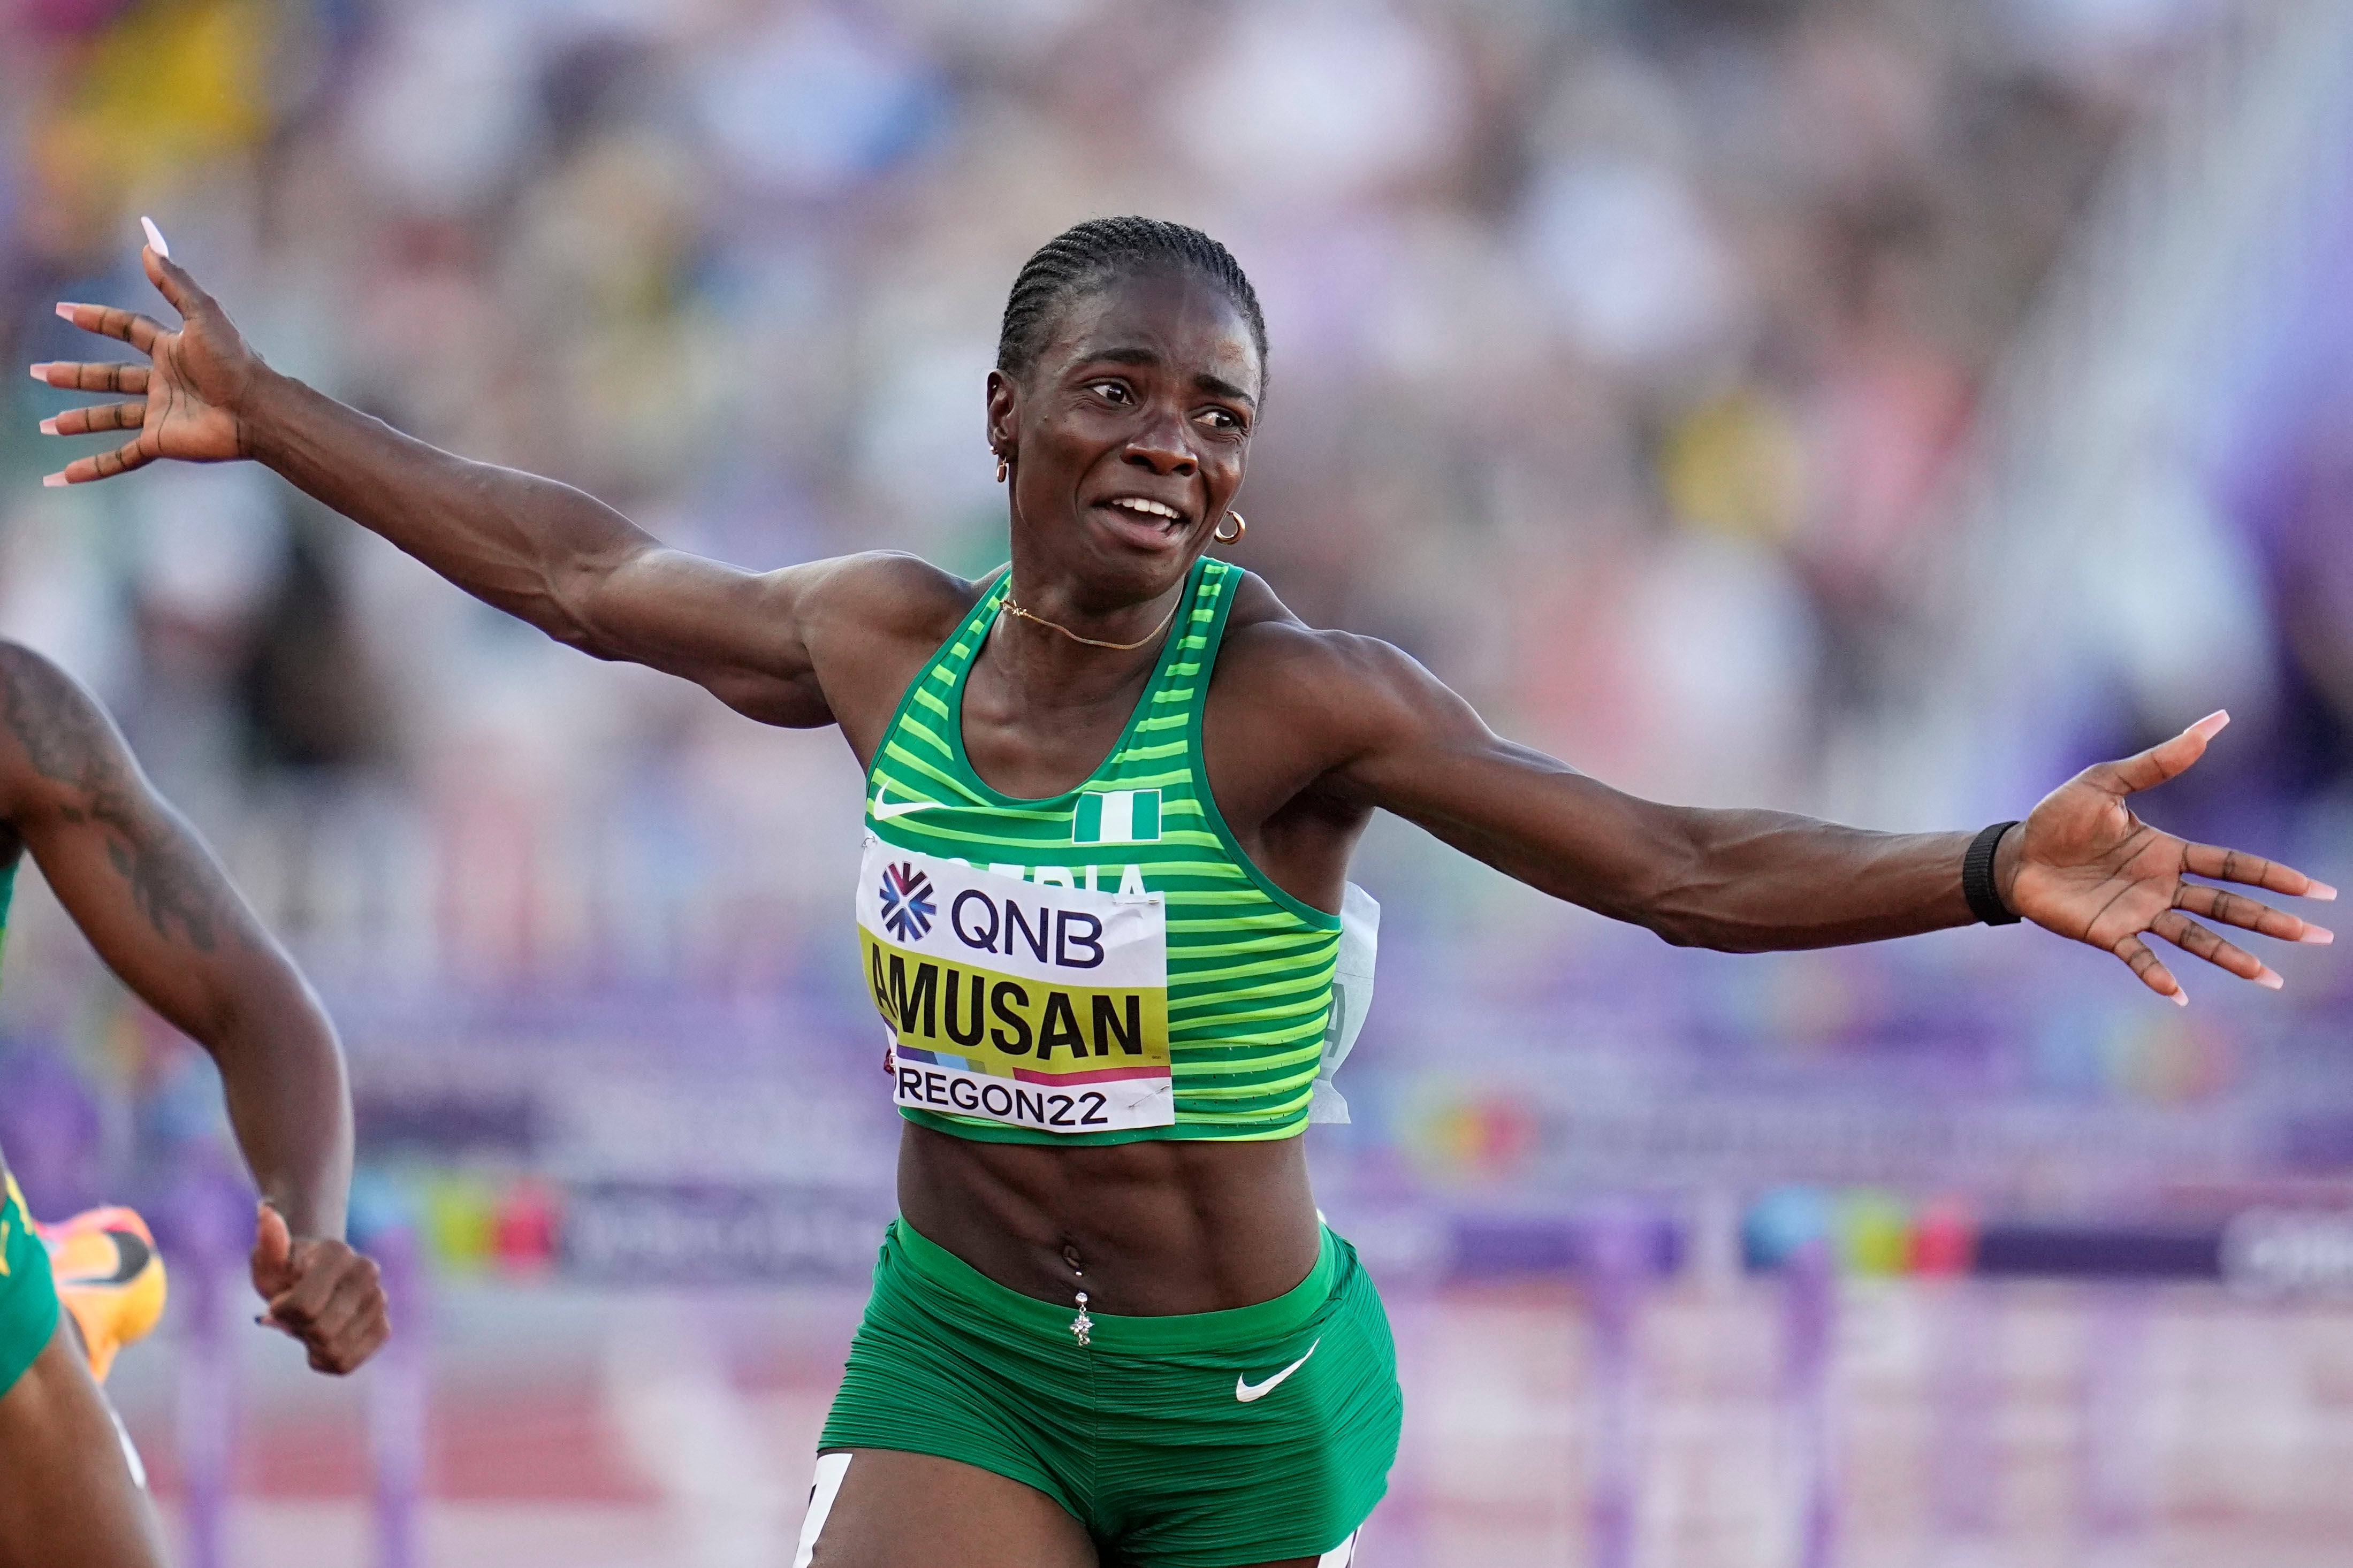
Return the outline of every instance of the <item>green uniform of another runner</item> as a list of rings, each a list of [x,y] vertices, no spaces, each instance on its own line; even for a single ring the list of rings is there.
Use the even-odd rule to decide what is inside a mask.
[[[0,1394],[11,1388],[53,1336],[61,1309],[46,1247],[33,1230],[26,1206],[14,1177],[0,1162],[0,1175],[5,1175],[5,1198],[0,1198]],[[18,866],[13,863],[0,871],[0,953],[5,952],[7,921]]]

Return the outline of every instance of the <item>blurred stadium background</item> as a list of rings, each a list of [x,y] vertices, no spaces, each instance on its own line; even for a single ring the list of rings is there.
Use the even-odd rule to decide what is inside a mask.
[[[1906,828],[2015,816],[2063,774],[2227,704],[2237,721],[2197,774],[2147,802],[2159,822],[2353,878],[2353,12],[2338,0],[0,0],[0,318],[16,363],[78,352],[51,300],[147,304],[134,216],[147,211],[275,363],[429,439],[576,481],[674,541],[757,567],[886,544],[976,572],[1005,552],[979,404],[1005,287],[1030,247],[1079,216],[1134,209],[1201,224],[1230,243],[1266,299],[1273,388],[1238,553],[1311,619],[1397,640],[1518,736],[1622,785],[1680,801],[1778,805]],[[860,781],[835,738],[762,731],[690,689],[545,645],[252,468],[175,469],[60,494],[34,423],[63,402],[16,376],[0,426],[0,626],[79,671],[321,984],[352,1052],[363,1138],[359,1223],[403,1268],[402,1344],[351,1384],[326,1384],[247,1321],[232,1249],[248,1213],[203,1058],[123,998],[41,892],[26,893],[0,996],[0,1135],[39,1213],[128,1197],[168,1227],[176,1303],[113,1384],[196,1563],[782,1563],[889,1193],[892,1133],[846,929]],[[2277,997],[2191,972],[2192,1008],[2158,1005],[2112,962],[2013,930],[1778,959],[1687,954],[1546,901],[1398,829],[1377,829],[1357,875],[1388,907],[1378,1006],[1343,1080],[1355,1120],[1310,1135],[1324,1205],[1370,1257],[1395,1309],[1409,1393],[1407,1447],[1363,1552],[1371,1566],[2338,1563],[2353,1531],[2353,968],[2323,949],[2288,954]]]

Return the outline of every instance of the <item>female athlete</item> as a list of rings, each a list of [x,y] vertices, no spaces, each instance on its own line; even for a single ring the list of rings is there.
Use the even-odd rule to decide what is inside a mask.
[[[1462,700],[1392,647],[1300,623],[1263,582],[1203,553],[1246,526],[1234,510],[1265,387],[1266,336],[1251,285],[1221,245],[1180,225],[1128,217],[1083,223],[1046,244],[1017,277],[986,393],[986,435],[1009,493],[1011,566],[972,583],[901,553],[873,552],[755,574],[671,550],[577,489],[435,450],[269,369],[188,274],[151,246],[145,271],[184,319],[177,331],[118,308],[60,306],[77,326],[126,341],[153,363],[36,365],[48,385],[131,397],[58,416],[55,433],[133,432],[48,482],[94,481],[160,458],[259,460],[478,596],[586,652],[677,673],[764,723],[839,727],[869,780],[858,910],[861,958],[890,1034],[890,1089],[903,1114],[900,1205],[826,1433],[800,1561],[828,1567],[1344,1564],[1394,1456],[1400,1406],[1386,1321],[1351,1249],[1318,1221],[1302,1145],[1342,963],[1361,956],[1368,904],[1345,888],[1349,852],[1378,806],[1532,886],[1685,944],[1748,952],[1857,942],[2018,916],[2121,957],[2153,991],[2181,999],[2148,934],[2259,984],[2279,977],[2192,915],[2289,940],[2327,941],[2319,929],[2189,874],[2325,899],[2332,892],[2286,867],[2168,836],[2138,821],[2126,798],[2189,767],[2224,721],[2219,714],[2137,757],[2085,770],[2009,833],[1883,835],[1771,812],[1677,809],[1630,797],[1492,733]]]

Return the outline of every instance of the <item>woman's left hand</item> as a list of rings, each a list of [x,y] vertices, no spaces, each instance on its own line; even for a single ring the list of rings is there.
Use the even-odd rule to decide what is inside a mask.
[[[2325,900],[2336,898],[2336,889],[2284,865],[2232,849],[2189,842],[2149,826],[2127,806],[2126,796],[2174,778],[2195,763],[2229,718],[2218,711],[2169,740],[2129,758],[2094,765],[2047,795],[2001,845],[1995,868],[1998,889],[2010,910],[2052,931],[2110,952],[2125,962],[2151,989],[2183,1005],[2188,999],[2179,982],[2143,939],[2148,932],[2242,978],[2276,989],[2282,978],[2253,955],[2191,918],[2200,916],[2282,940],[2324,944],[2334,939],[2329,931],[2234,891],[2186,879],[2192,876]]]
[[[70,409],[41,423],[43,433],[62,436],[133,432],[121,445],[75,459],[43,481],[51,487],[90,482],[134,470],[160,458],[216,463],[250,456],[246,407],[267,366],[248,346],[227,313],[186,272],[150,246],[141,253],[145,274],[183,319],[179,329],[168,329],[149,316],[113,307],[60,301],[57,313],[83,331],[120,340],[148,358],[149,363],[112,362],[55,362],[31,365],[33,378],[58,390],[116,395],[134,400]]]

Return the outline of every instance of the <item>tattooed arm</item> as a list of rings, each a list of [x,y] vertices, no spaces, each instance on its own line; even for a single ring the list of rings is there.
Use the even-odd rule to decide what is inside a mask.
[[[309,1342],[313,1366],[339,1372],[358,1365],[383,1338],[383,1303],[373,1264],[343,1245],[353,1141],[349,1097],[338,1039],[315,994],[241,899],[194,831],[155,794],[97,700],[44,658],[19,645],[0,641],[0,811],[92,947],[131,989],[212,1054],[220,1069],[233,1130],[266,1200],[284,1221],[265,1215],[255,1277],[279,1323]]]

